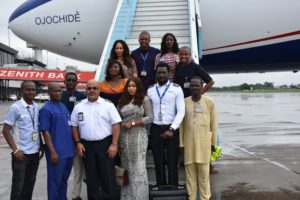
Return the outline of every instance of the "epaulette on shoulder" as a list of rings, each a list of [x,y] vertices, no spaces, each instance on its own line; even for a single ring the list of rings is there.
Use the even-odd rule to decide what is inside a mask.
[[[103,99],[106,101],[110,103],[113,103],[109,100],[107,99]]]
[[[178,84],[174,83],[173,82],[173,86],[178,87],[180,87]]]
[[[147,88],[150,88],[154,86],[155,84],[151,85]]]

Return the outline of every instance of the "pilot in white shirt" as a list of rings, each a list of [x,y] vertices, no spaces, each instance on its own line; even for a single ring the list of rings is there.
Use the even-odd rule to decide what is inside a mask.
[[[120,130],[120,126],[121,118],[113,103],[109,102],[109,101],[99,97],[98,81],[93,80],[87,81],[86,90],[87,98],[75,106],[71,116],[72,129],[77,151],[80,156],[84,157],[84,166],[86,170],[86,175],[88,199],[113,199],[115,194],[115,187],[116,183],[115,174],[114,157],[116,156],[118,148],[118,141]]]
[[[169,70],[168,64],[160,62],[157,66],[156,75],[157,83],[149,88],[147,94],[152,103],[154,120],[150,130],[150,143],[154,159],[157,183],[157,185],[178,185],[178,170],[179,140],[179,133],[178,129],[180,124],[183,119],[185,112],[184,97],[182,89],[179,85],[172,83],[168,80]],[[166,181],[166,176],[164,168],[164,159],[166,159],[168,170],[168,178]],[[166,158],[163,158],[164,153],[164,149],[166,149]]]

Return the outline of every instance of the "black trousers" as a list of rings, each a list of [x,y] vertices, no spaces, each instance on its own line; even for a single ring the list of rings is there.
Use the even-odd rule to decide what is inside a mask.
[[[14,156],[12,154],[12,174],[13,172],[12,181],[12,186],[10,199],[13,200],[31,200],[34,187],[39,164],[39,153],[34,153],[36,154],[24,154],[25,158],[24,160],[20,161],[16,160]]]
[[[116,192],[116,187],[115,168],[114,159],[109,157],[107,152],[110,145],[112,141],[112,135],[101,140],[97,141],[82,141],[85,148],[84,165],[86,173],[87,188],[88,200],[113,200]]]
[[[161,137],[161,133],[162,134],[169,129],[169,125],[160,125],[152,124],[150,131],[150,141],[153,155],[154,159],[156,175],[157,185],[178,185],[178,167],[179,145],[179,132],[178,130],[174,132],[173,137],[169,139],[165,139]],[[166,163],[168,171],[168,180],[166,180],[165,163]]]

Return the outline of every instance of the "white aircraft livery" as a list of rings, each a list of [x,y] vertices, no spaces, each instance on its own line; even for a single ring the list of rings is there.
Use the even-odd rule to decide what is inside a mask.
[[[194,58],[200,62],[208,72],[217,73],[284,71],[298,71],[300,67],[300,0],[294,0],[167,0],[59,0],[28,0],[17,8],[11,15],[9,21],[9,26],[16,35],[29,43],[61,55],[90,63],[99,64],[110,51],[109,44],[114,39],[125,39],[131,49],[138,47],[138,33],[143,30],[149,31],[151,35],[151,45],[160,48],[161,37],[167,32],[172,32],[178,39],[179,45],[187,45],[191,47]],[[121,23],[125,33],[120,35],[120,29],[116,28]],[[127,15],[121,15],[126,11]]]

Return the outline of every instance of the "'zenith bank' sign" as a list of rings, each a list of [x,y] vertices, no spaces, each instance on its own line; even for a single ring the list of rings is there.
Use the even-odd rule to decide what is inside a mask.
[[[27,80],[48,81],[64,81],[64,79],[66,72],[62,71],[50,70],[24,70],[14,69],[0,68],[0,79],[4,79],[23,80]],[[91,79],[94,79],[95,73],[96,72],[77,72],[78,80],[80,82],[86,82]]]

